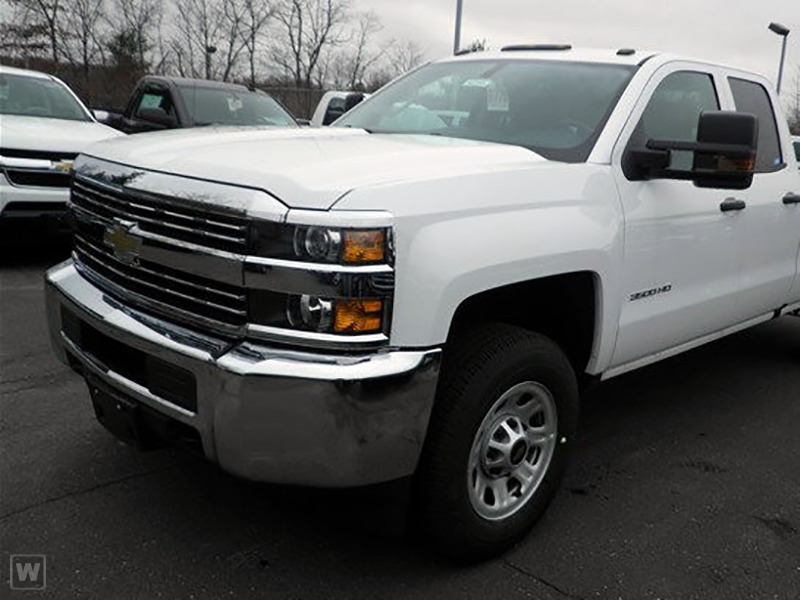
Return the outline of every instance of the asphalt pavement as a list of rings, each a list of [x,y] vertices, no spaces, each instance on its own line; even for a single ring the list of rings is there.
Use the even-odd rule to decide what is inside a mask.
[[[354,491],[324,491],[248,484],[227,475],[203,461],[171,449],[142,454],[115,441],[94,419],[86,386],[80,378],[55,360],[48,343],[43,302],[43,270],[63,258],[67,250],[12,247],[0,249],[0,574],[0,598],[195,599],[250,598],[281,599],[519,598],[550,599],[800,599],[800,318],[783,318],[597,386],[585,398],[578,448],[564,486],[545,517],[519,546],[498,559],[464,569],[443,562],[405,534],[407,482]],[[45,555],[45,591],[11,591],[10,555]]]

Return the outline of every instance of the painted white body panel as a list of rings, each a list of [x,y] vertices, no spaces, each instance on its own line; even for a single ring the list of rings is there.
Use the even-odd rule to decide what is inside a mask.
[[[144,143],[141,134],[97,145],[90,154],[97,157],[137,167],[265,190],[292,208],[319,210],[327,209],[350,190],[446,176],[462,176],[506,168],[510,165],[545,161],[541,157],[519,147],[440,137],[401,135],[371,135],[362,130],[337,128],[225,128],[204,128],[148,133]]]
[[[79,153],[94,143],[125,135],[120,132],[97,122],[68,120],[30,116],[0,115],[0,147],[22,150],[28,149],[49,152]]]
[[[336,205],[337,210],[364,210],[379,205],[394,213],[397,261],[396,295],[391,343],[401,346],[430,346],[445,342],[453,314],[461,302],[479,292],[510,284],[555,274],[584,271],[596,273],[603,288],[603,308],[618,305],[617,290],[603,282],[619,280],[622,255],[622,216],[613,180],[607,167],[539,162],[504,171],[447,177],[354,191]],[[603,332],[594,350],[595,361],[606,362],[614,343],[614,313],[601,309],[597,324]]]
[[[759,322],[800,300],[800,207],[781,203],[786,192],[800,193],[800,182],[784,118],[777,116],[787,165],[773,174],[757,174],[750,190],[701,189],[686,181],[626,181],[619,164],[625,145],[653,90],[664,76],[676,70],[700,70],[713,76],[722,109],[734,108],[726,77],[742,76],[770,87],[763,78],[714,65],[667,56],[647,56],[617,104],[586,163],[566,164],[549,161],[522,148],[438,137],[368,134],[361,130],[329,129],[277,130],[173,131],[112,141],[93,147],[92,155],[133,166],[265,190],[291,208],[288,219],[301,223],[308,219],[358,225],[361,211],[381,211],[393,217],[396,258],[396,287],[390,343],[399,347],[433,347],[445,342],[457,306],[475,294],[512,283],[563,273],[593,272],[597,286],[596,334],[587,372],[609,376],[641,366]],[[644,58],[591,53],[552,53],[552,59],[636,64]],[[728,196],[746,200],[748,210],[724,213],[718,207]],[[632,294],[666,286],[668,291],[632,301]],[[505,59],[531,58],[523,52]],[[447,60],[476,60],[469,56]]]

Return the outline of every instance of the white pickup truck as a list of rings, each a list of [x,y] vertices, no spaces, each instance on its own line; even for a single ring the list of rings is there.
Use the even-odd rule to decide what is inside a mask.
[[[97,122],[91,113],[65,83],[50,74],[0,65],[0,237],[17,230],[32,220],[57,219],[64,215],[69,197],[70,169],[74,157],[94,142],[121,136],[121,133]],[[46,221],[49,226],[58,221]]]
[[[76,159],[71,200],[76,242],[72,259],[48,270],[46,287],[49,325],[56,354],[87,379],[96,416],[117,437],[145,447],[167,440],[193,448],[227,471],[252,480],[331,487],[371,484],[412,475],[415,523],[440,551],[466,561],[491,556],[519,540],[545,509],[559,485],[575,440],[581,383],[609,378],[800,309],[800,181],[789,132],[774,91],[762,76],[715,64],[640,51],[578,51],[565,46],[514,46],[498,51],[448,58],[415,70],[356,107],[330,128],[167,132],[103,142]]]

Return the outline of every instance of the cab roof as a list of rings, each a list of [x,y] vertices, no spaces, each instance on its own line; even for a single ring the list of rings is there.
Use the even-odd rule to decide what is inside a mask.
[[[613,64],[636,66],[649,62],[654,66],[676,61],[687,61],[706,65],[726,68],[756,75],[761,75],[733,65],[727,65],[711,60],[631,48],[606,49],[588,48],[575,48],[568,44],[516,44],[500,50],[469,52],[463,52],[458,55],[445,58],[440,62],[464,60],[499,59],[535,59],[570,62]]]
[[[608,49],[575,48],[567,44],[516,44],[497,50],[470,52],[463,52],[453,57],[449,57],[442,60],[499,59],[529,59],[534,58],[558,61],[611,64],[636,65],[657,55],[656,52],[626,48]]]

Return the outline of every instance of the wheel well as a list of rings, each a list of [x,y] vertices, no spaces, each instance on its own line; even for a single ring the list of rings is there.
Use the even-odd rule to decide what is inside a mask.
[[[591,354],[594,339],[596,304],[596,287],[598,283],[595,274],[591,272],[577,272],[547,277],[509,285],[482,292],[463,301],[456,311],[450,329],[448,340],[461,331],[483,322],[499,322],[511,324],[544,334],[556,342],[564,350],[578,375],[584,373]]]

